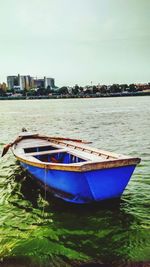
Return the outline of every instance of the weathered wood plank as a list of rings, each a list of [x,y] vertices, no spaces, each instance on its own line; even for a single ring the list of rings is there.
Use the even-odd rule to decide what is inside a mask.
[[[25,154],[26,157],[31,156],[36,156],[41,155],[52,154],[64,152],[68,152],[67,151],[64,147],[63,149],[58,149],[52,150],[42,151],[29,153]]]

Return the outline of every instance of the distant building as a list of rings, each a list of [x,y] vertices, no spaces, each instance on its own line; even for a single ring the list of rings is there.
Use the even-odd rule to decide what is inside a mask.
[[[4,93],[7,89],[7,87],[6,83],[2,82],[4,83],[0,84],[0,89],[4,91]]]
[[[46,78],[48,77],[40,78],[34,78],[29,75],[22,75],[18,74],[17,76],[7,76],[7,80],[8,88],[9,90],[13,89],[20,88],[21,91],[25,89],[28,90],[32,88],[43,88],[47,89],[48,87],[53,88],[55,87],[55,82],[54,78]]]
[[[19,86],[19,83],[18,76],[7,76],[7,81],[8,89],[10,90],[14,88],[14,86]]]
[[[49,78],[45,77],[43,78],[34,78],[34,87],[37,88],[45,88],[43,89],[51,88],[55,88],[55,82],[54,78]]]
[[[44,77],[44,87],[45,89],[49,87],[52,88],[56,87],[55,86],[55,82],[54,78],[50,78]]]
[[[44,85],[44,79],[40,78],[34,78],[34,87],[37,88],[45,88]]]
[[[29,89],[34,87],[33,78],[29,75],[25,75],[23,76],[18,74],[18,78],[19,84],[21,90],[25,90],[23,89],[29,90]]]
[[[31,88],[32,82],[32,77],[29,75],[27,75],[23,76],[19,74],[16,76],[7,76],[7,80],[8,88],[9,90],[13,89],[20,88],[20,90],[24,90],[25,89],[29,90]]]

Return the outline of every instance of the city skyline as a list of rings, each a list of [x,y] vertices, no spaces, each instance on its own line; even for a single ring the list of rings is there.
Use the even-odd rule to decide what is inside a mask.
[[[55,77],[58,86],[79,84],[84,85],[92,83],[94,84],[135,83],[149,82],[150,72],[149,64],[150,60],[150,55],[149,51],[150,43],[150,35],[149,30],[150,20],[149,15],[150,1],[146,0],[141,1],[129,0],[125,1],[117,0],[85,0],[79,1],[61,0],[31,0],[31,2],[15,0],[7,0],[4,2],[0,3],[1,10],[0,25],[0,55],[1,63],[0,82],[6,82],[6,77],[14,73],[30,73],[33,77],[38,76],[50,76]]]
[[[55,86],[55,80],[54,78],[46,77],[47,76],[41,77],[33,77],[30,75],[23,75],[17,74],[19,75],[15,75],[7,76],[7,86],[9,90],[14,89],[24,90],[24,89],[28,90],[32,88],[32,89],[35,88],[41,87],[46,89],[47,88],[54,88]]]

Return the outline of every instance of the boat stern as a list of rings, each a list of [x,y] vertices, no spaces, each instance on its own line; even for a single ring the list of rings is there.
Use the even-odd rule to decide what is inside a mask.
[[[88,182],[94,201],[98,201],[115,198],[120,198],[123,193],[133,173],[136,166],[137,165],[132,165],[128,166],[124,166],[115,168],[105,169],[88,172],[85,173],[86,178]]]

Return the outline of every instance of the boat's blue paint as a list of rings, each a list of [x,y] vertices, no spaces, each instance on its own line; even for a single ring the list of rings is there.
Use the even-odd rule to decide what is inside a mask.
[[[131,176],[135,168],[135,165],[119,167],[115,168],[98,170],[82,172],[77,172],[54,170],[47,170],[42,168],[36,167],[23,163],[20,164],[26,169],[36,178],[51,188],[56,191],[55,195],[67,201],[75,203],[86,203],[108,199],[120,197],[128,183]]]

